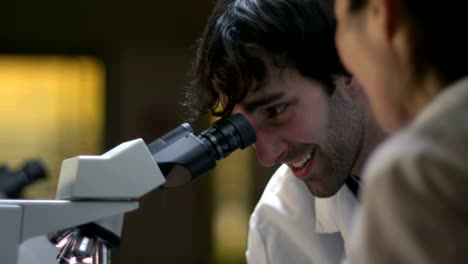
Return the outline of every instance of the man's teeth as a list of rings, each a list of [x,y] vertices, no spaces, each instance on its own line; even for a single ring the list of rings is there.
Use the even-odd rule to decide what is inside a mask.
[[[311,159],[311,153],[308,154],[308,155],[301,160],[297,162],[293,163],[292,164],[293,167],[298,168],[302,167],[305,163]]]

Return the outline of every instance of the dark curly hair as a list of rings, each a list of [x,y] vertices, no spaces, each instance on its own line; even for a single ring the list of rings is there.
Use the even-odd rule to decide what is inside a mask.
[[[209,19],[203,35],[199,41],[195,60],[193,64],[192,73],[193,80],[187,90],[185,103],[194,119],[210,111],[213,115],[224,117],[229,116],[235,105],[241,102],[247,94],[258,89],[268,80],[267,63],[280,68],[293,67],[304,76],[311,78],[323,84],[328,95],[334,92],[333,75],[340,74],[347,74],[339,59],[334,42],[335,25],[331,15],[324,11],[319,0],[221,0],[216,5]],[[227,99],[227,103],[222,109],[220,105],[221,96]]]

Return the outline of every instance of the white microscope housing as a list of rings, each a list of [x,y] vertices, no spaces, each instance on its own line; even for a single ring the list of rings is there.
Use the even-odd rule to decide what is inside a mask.
[[[239,148],[244,148],[255,142],[255,134],[253,129],[242,115],[236,115],[221,120],[196,136],[188,124],[183,124],[147,146],[141,138],[123,143],[100,156],[77,156],[63,161],[59,179],[56,200],[0,200],[0,263],[5,264],[42,263],[53,263],[54,259],[59,263],[74,263],[93,264],[110,263],[110,249],[119,245],[123,223],[124,213],[137,209],[138,205],[137,199],[149,192],[160,187],[172,187],[187,183],[215,166],[217,160],[227,157],[231,152]]]

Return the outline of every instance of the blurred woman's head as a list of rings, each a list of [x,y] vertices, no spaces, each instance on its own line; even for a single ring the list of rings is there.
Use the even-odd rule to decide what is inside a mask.
[[[372,106],[381,125],[388,130],[395,130],[401,128],[423,109],[428,102],[448,84],[455,81],[468,74],[468,41],[464,36],[466,20],[464,16],[466,12],[467,1],[451,0],[440,1],[430,0],[419,1],[413,0],[335,0],[335,13],[338,21],[337,32],[337,46],[341,57],[344,63],[355,77],[360,80],[369,96]]]

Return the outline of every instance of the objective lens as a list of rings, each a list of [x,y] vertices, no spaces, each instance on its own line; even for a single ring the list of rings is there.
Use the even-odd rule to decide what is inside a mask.
[[[74,255],[80,260],[90,257],[93,255],[95,243],[95,238],[91,238],[86,236],[81,236],[80,238],[76,239],[76,241],[74,245],[72,250]]]
[[[70,235],[68,240],[62,248],[57,256],[57,260],[58,264],[69,264],[73,256],[72,254],[73,254],[72,248],[73,248],[76,241],[76,237],[79,237],[78,231],[76,231],[71,234]]]
[[[74,231],[74,229],[70,228],[71,229],[67,229],[55,232],[51,232],[47,234],[47,237],[50,242],[54,245],[59,248],[61,248],[68,242],[68,238]]]
[[[103,242],[104,241],[99,240],[96,245],[96,249],[93,256],[93,264],[110,264],[111,256],[109,247]]]

